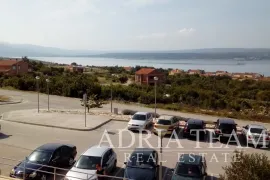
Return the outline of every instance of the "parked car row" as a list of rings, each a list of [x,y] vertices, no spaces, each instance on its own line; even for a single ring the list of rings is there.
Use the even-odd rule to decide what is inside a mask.
[[[128,126],[128,130],[138,130],[147,129],[153,125],[153,133],[158,135],[158,131],[162,131],[166,135],[170,135],[174,131],[179,130],[180,126],[180,121],[179,117],[170,115],[162,115],[158,118],[154,120],[152,113],[148,112],[136,112],[130,119]],[[261,125],[250,124],[243,127],[242,133],[247,144],[253,144],[258,142],[259,145],[263,145],[265,144],[268,146],[270,142],[269,136],[265,127]],[[232,135],[233,132],[237,133],[237,125],[233,119],[222,118],[213,123],[215,124],[214,128],[214,133],[215,137],[219,137],[220,141],[228,140]],[[204,120],[190,118],[186,120],[185,125],[183,129],[183,138],[197,137],[197,130],[205,130],[203,131],[199,131],[199,136],[201,140],[205,139],[206,135],[206,124]]]
[[[117,155],[112,148],[105,146],[100,146],[96,145],[91,147],[81,154],[77,161],[74,160],[77,154],[77,148],[73,145],[50,143],[41,146],[34,150],[28,157],[13,168],[10,173],[10,177],[28,180],[46,180],[51,178],[55,172],[55,168],[71,168],[62,179],[67,180],[97,180],[97,166],[100,166],[106,174],[112,174],[117,166]],[[158,153],[155,149],[149,148],[136,148],[131,154],[127,162],[123,162],[126,166],[124,172],[124,178],[136,180],[154,180],[158,179],[159,161]],[[204,157],[196,155],[192,158],[188,153],[181,156],[176,164],[175,169],[171,169],[172,173],[173,173],[172,180],[182,179],[183,177],[191,179],[202,179],[206,176],[207,166]]]

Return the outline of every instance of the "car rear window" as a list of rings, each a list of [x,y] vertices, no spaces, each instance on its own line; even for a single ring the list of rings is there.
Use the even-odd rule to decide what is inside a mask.
[[[220,124],[219,128],[224,129],[233,129],[237,126],[234,124]]]
[[[191,129],[198,129],[202,128],[202,124],[188,124],[188,128]]]
[[[171,125],[171,121],[169,120],[159,119],[157,123],[163,125]]]
[[[255,133],[260,134],[263,132],[263,129],[257,128],[251,128],[250,131],[251,133]]]
[[[176,174],[184,176],[193,177],[199,177],[200,175],[200,170],[198,166],[189,164],[179,164],[176,171]]]
[[[132,119],[135,120],[141,120],[145,121],[146,119],[146,115],[139,114],[135,114]]]

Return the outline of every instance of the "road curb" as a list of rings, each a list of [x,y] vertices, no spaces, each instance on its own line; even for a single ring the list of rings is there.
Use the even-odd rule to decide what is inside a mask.
[[[78,128],[72,128],[60,126],[49,125],[45,124],[41,124],[35,123],[25,122],[13,120],[9,120],[1,118],[0,120],[8,122],[17,123],[31,125],[46,127],[49,127],[61,129],[71,130],[78,131],[91,131],[95,130],[112,121],[114,119],[110,119],[102,123],[97,126],[90,128],[84,128],[86,129]]]
[[[19,101],[5,102],[0,102],[0,105],[6,105],[13,104],[17,104],[22,103],[23,99],[22,99]]]

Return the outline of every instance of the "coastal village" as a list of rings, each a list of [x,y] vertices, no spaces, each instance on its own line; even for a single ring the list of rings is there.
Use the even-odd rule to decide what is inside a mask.
[[[244,72],[246,73],[235,72],[231,72],[219,70],[215,72],[207,72],[203,70],[197,69],[190,69],[186,71],[181,69],[169,69],[168,74],[170,76],[185,74],[192,75],[196,75],[208,77],[215,76],[228,76],[236,80],[243,80],[247,79],[258,80],[270,80],[270,77],[266,77],[263,75],[258,73]],[[22,58],[7,58],[5,59],[0,59],[0,73],[7,75],[14,75],[27,73],[32,71],[31,67],[28,61],[26,61]],[[155,83],[154,77],[157,76],[158,78],[157,82],[160,83],[164,82],[165,78],[164,72],[160,72],[159,69],[149,68],[142,68],[135,72],[135,82],[142,84],[149,84],[151,85]],[[88,66],[75,65],[71,64],[72,65],[67,65],[61,66],[67,71],[72,72],[83,73],[87,72]],[[125,71],[130,72],[135,67],[123,67]],[[101,66],[97,68],[102,68]]]

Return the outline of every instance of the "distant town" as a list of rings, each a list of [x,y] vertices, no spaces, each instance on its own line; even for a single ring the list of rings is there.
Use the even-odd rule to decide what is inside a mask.
[[[240,80],[250,79],[255,80],[265,80],[269,81],[270,77],[265,77],[264,75],[257,73],[247,72],[243,73],[237,72],[231,72],[220,70],[213,72],[208,72],[203,70],[197,69],[190,69],[186,71],[181,69],[169,69],[168,71],[168,75],[171,76],[188,74],[186,75],[196,75],[208,77],[217,76],[227,76],[233,78],[231,79]],[[1,58],[0,61],[0,73],[7,75],[11,75],[22,74],[32,71],[31,66],[27,57],[22,57],[24,58]],[[43,62],[41,63],[46,63],[48,66],[61,67],[65,69],[65,71],[75,72],[80,73],[87,73],[90,66],[85,66],[79,65],[75,63],[69,65],[65,64],[51,63],[47,62]],[[163,76],[161,75],[165,72],[159,72],[160,69],[158,69],[145,67],[135,72],[135,75],[144,75],[151,74],[151,77],[155,77],[152,74],[157,75],[162,77],[162,78],[159,79],[164,79]],[[125,71],[129,72],[134,71],[134,67],[122,67]],[[135,76],[135,82],[141,82],[137,76]],[[99,67],[97,68],[101,68],[103,67]]]

